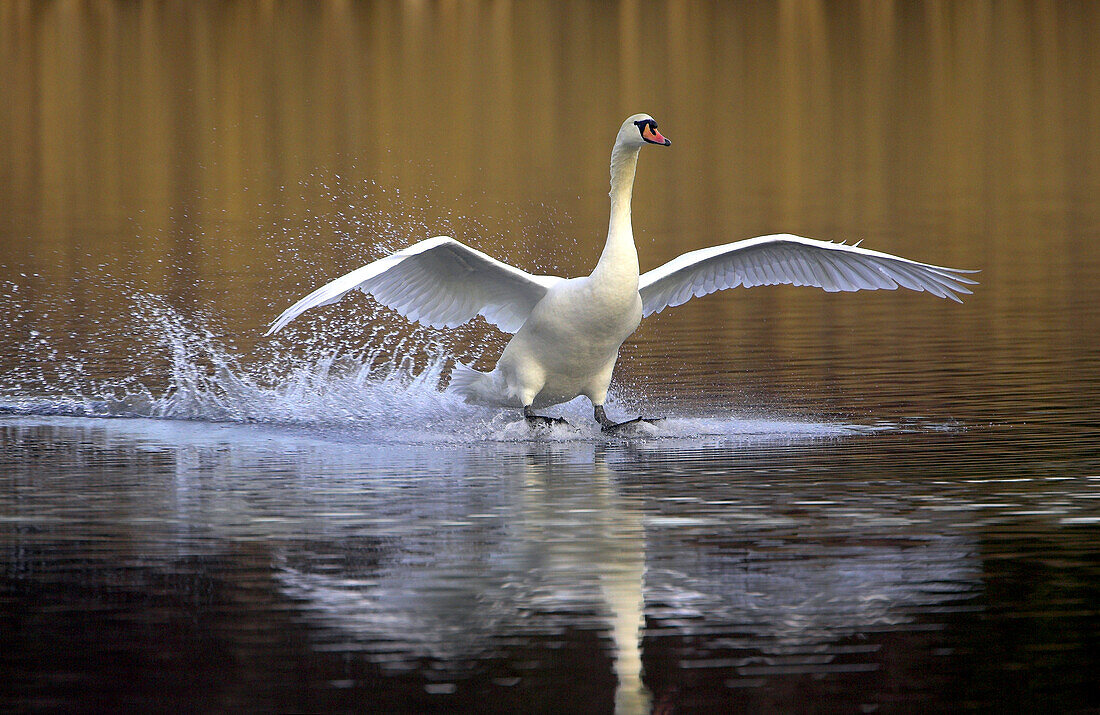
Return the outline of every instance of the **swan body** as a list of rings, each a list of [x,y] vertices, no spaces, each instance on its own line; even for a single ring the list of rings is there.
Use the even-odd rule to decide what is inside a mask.
[[[830,292],[906,288],[960,301],[957,294],[970,294],[968,271],[935,266],[852,245],[832,243],[786,234],[763,236],[686,253],[641,276],[630,218],[631,197],[639,150],[647,144],[669,146],[650,115],[640,114],[627,118],[616,137],[611,160],[611,213],[607,239],[598,263],[589,276],[572,278],[529,274],[445,236],[431,238],[373,262],[320,287],[287,309],[269,326],[269,336],[308,309],[334,302],[356,288],[408,318],[436,328],[455,327],[479,315],[505,332],[514,334],[492,372],[483,373],[457,363],[449,388],[470,402],[507,407],[522,407],[528,419],[539,420],[530,410],[586,396],[592,401],[595,417],[605,429],[619,426],[607,418],[603,406],[620,347],[645,316],[721,289],[781,284],[816,286]]]

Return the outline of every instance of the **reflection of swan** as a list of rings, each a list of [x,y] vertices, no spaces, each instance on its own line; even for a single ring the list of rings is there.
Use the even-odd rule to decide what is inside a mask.
[[[619,712],[645,712],[651,689],[666,703],[674,683],[699,682],[682,668],[707,668],[723,677],[760,673],[780,661],[779,676],[796,655],[822,673],[850,665],[826,661],[851,636],[867,636],[858,665],[899,671],[872,650],[884,642],[874,631],[889,630],[909,662],[926,659],[925,643],[904,640],[904,629],[925,625],[930,614],[966,604],[981,586],[981,563],[973,533],[959,526],[953,512],[927,511],[910,523],[902,516],[926,504],[927,484],[889,481],[839,497],[844,481],[780,477],[802,460],[767,454],[768,480],[758,480],[754,458],[741,449],[701,454],[650,446],[605,450],[593,444],[541,445],[534,453],[509,445],[454,450],[327,439],[305,432],[249,426],[155,421],[36,418],[16,422],[74,451],[63,458],[69,464],[91,449],[109,464],[138,465],[151,479],[140,501],[125,491],[107,491],[97,507],[119,521],[125,544],[144,553],[143,568],[178,575],[182,559],[209,554],[209,563],[239,564],[247,575],[272,569],[272,579],[295,623],[307,625],[312,647],[345,656],[357,680],[411,672],[441,693],[452,679],[465,690],[494,678],[493,693],[541,693],[564,676],[576,683],[568,702],[617,702]],[[86,507],[63,485],[44,485],[39,496],[69,514]],[[814,463],[843,467],[842,448],[830,454],[815,450]],[[826,491],[837,501],[792,514],[791,506],[819,500]],[[713,473],[707,463],[728,465],[736,457],[747,467]],[[411,682],[395,679],[384,685],[399,690]]]
[[[592,630],[607,634],[615,677],[616,713],[648,712],[650,695],[642,681],[641,638],[644,605],[645,537],[640,503],[619,495],[611,470],[593,457],[589,447],[529,454],[511,488],[493,493],[509,502],[496,508],[508,525],[489,529],[477,523],[440,532],[431,529],[416,539],[369,539],[360,550],[343,540],[314,543],[315,552],[281,556],[277,576],[284,593],[300,603],[319,640],[336,642],[342,650],[361,651],[385,670],[403,671],[432,658],[441,676],[500,651],[504,643],[522,637],[533,650],[561,640],[570,630]],[[459,505],[447,518],[457,523],[470,520]],[[345,566],[337,571],[326,567],[334,559]],[[475,511],[485,512],[489,505],[480,504]]]
[[[267,334],[274,333],[308,309],[337,301],[356,287],[411,320],[437,327],[454,327],[479,314],[513,336],[492,373],[483,373],[458,365],[450,387],[471,402],[523,408],[528,420],[546,420],[533,414],[532,408],[566,402],[582,394],[592,400],[595,417],[606,430],[618,426],[607,418],[603,406],[620,346],[646,316],[717,290],[743,286],[786,284],[817,286],[829,291],[908,288],[958,300],[956,293],[969,293],[965,271],[919,263],[881,252],[783,234],[766,236],[687,253],[641,276],[631,225],[631,197],[639,149],[646,143],[669,146],[650,116],[641,113],[628,118],[618,132],[611,158],[611,215],[607,239],[600,259],[590,276],[570,279],[529,274],[446,237],[431,238],[362,267],[328,283],[291,306],[275,320]]]
[[[375,524],[367,520],[348,536],[293,541],[280,548],[275,577],[283,594],[295,601],[319,648],[360,654],[387,672],[413,671],[429,661],[437,677],[465,681],[500,658],[542,659],[546,669],[562,658],[568,633],[600,632],[618,682],[614,693],[618,712],[646,712],[651,690],[662,693],[672,671],[659,665],[669,652],[687,667],[721,668],[730,675],[767,669],[781,655],[788,668],[805,653],[818,673],[848,667],[888,667],[873,653],[883,642],[874,633],[918,627],[927,614],[965,605],[981,586],[981,566],[972,536],[946,521],[916,526],[909,535],[897,533],[898,493],[862,494],[851,504],[840,504],[784,522],[790,502],[816,498],[815,487],[790,484],[770,501],[748,486],[729,487],[725,480],[692,480],[695,495],[682,502],[683,487],[666,489],[651,475],[636,487],[614,473],[616,456],[584,444],[531,453],[504,478],[482,481],[479,463],[456,461],[438,473],[420,477],[370,505],[369,513],[404,515]],[[869,635],[868,650],[830,661],[849,637]],[[574,652],[592,664],[590,645]],[[859,521],[837,517],[860,509]],[[642,680],[643,653],[646,666],[657,666]],[[707,507],[711,500],[731,500],[731,504]],[[452,488],[443,500],[431,495]],[[603,676],[593,671],[589,684]]]

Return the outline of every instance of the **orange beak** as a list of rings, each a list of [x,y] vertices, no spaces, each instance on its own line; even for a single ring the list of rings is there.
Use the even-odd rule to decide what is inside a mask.
[[[664,146],[668,146],[672,143],[666,138],[650,124],[646,124],[642,132],[642,138],[647,142]]]

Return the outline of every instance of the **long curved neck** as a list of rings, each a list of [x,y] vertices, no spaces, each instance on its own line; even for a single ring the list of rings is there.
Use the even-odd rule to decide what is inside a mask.
[[[611,210],[608,236],[601,256],[593,274],[612,274],[626,278],[632,276],[636,283],[638,272],[638,258],[631,225],[631,198],[639,151],[639,147],[626,147],[616,144],[612,152],[611,165]]]

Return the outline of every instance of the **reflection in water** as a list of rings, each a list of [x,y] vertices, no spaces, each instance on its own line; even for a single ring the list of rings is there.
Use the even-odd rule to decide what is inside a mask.
[[[854,484],[829,464],[872,470],[873,458],[849,458],[844,443],[819,443],[783,456],[766,445],[686,456],[655,443],[610,447],[591,445],[499,445],[491,449],[363,446],[345,432],[326,437],[307,432],[243,426],[9,417],[0,424],[0,452],[7,474],[0,506],[24,530],[4,532],[5,570],[27,597],[69,581],[70,555],[56,561],[43,555],[72,536],[88,543],[82,560],[133,563],[147,585],[173,574],[196,573],[167,587],[186,602],[213,588],[200,580],[224,578],[271,588],[271,594],[245,604],[237,622],[217,625],[218,638],[235,644],[277,613],[280,627],[305,639],[285,657],[362,664],[328,687],[387,688],[395,698],[452,698],[456,708],[488,692],[516,690],[516,697],[563,698],[562,703],[614,703],[618,712],[641,712],[654,706],[717,704],[737,690],[756,703],[765,692],[783,701],[798,689],[846,683],[833,697],[854,705],[875,701],[903,673],[919,701],[938,702],[937,682],[914,674],[942,672],[943,618],[968,617],[984,589],[980,550],[973,530],[935,496],[944,486],[910,481]],[[110,580],[89,571],[79,578],[99,593],[85,607],[112,600]],[[131,637],[108,622],[91,626],[105,645]],[[980,492],[952,494],[950,503],[960,509],[989,499]],[[557,677],[584,681],[577,693],[551,695]],[[225,608],[216,597],[194,613],[203,620]],[[1023,495],[1000,498],[1003,511],[1027,508]],[[32,467],[24,457],[47,444],[45,460]],[[122,649],[176,648],[182,645],[135,643]]]
[[[980,568],[973,539],[944,523],[942,532],[898,537],[891,501],[861,506],[861,517],[871,529],[827,547],[796,542],[761,544],[749,536],[764,523],[772,528],[787,519],[764,508],[727,532],[716,516],[646,518],[642,499],[621,496],[614,475],[598,453],[589,473],[587,447],[580,450],[530,453],[521,470],[510,477],[523,484],[487,513],[433,514],[452,527],[442,534],[425,533],[413,542],[378,541],[367,554],[343,544],[314,544],[298,556],[301,566],[283,565],[278,576],[287,595],[305,603],[304,616],[317,627],[315,638],[353,652],[367,650],[389,668],[407,669],[426,658],[440,662],[443,673],[488,655],[500,634],[550,633],[591,613],[606,614],[617,679],[617,712],[644,712],[650,696],[641,678],[642,608],[662,639],[724,635],[684,656],[681,667],[734,667],[740,676],[847,673],[878,670],[877,647],[832,647],[836,642],[860,634],[905,630],[919,615],[971,600],[980,586]],[[475,548],[459,535],[477,519],[501,520],[500,527],[478,535]],[[802,529],[827,532],[810,517],[799,520]],[[712,649],[740,656],[715,658]]]
[[[365,564],[356,550],[335,544],[314,544],[307,555],[297,554],[302,566],[284,565],[277,575],[287,595],[306,604],[304,614],[316,627],[319,640],[334,639],[352,651],[369,650],[388,668],[408,669],[426,657],[439,662],[443,673],[491,653],[501,635],[553,634],[582,622],[609,633],[616,681],[616,712],[646,712],[650,696],[643,683],[640,648],[643,620],[646,541],[641,504],[618,495],[611,471],[599,461],[592,465],[591,446],[533,451],[511,475],[503,502],[483,513],[472,513],[458,505],[443,505],[454,511],[430,516],[444,519],[447,529],[423,535],[414,542],[381,541],[372,548]],[[495,525],[485,533],[474,525],[487,521]],[[346,563],[346,570],[331,570],[332,562]]]

